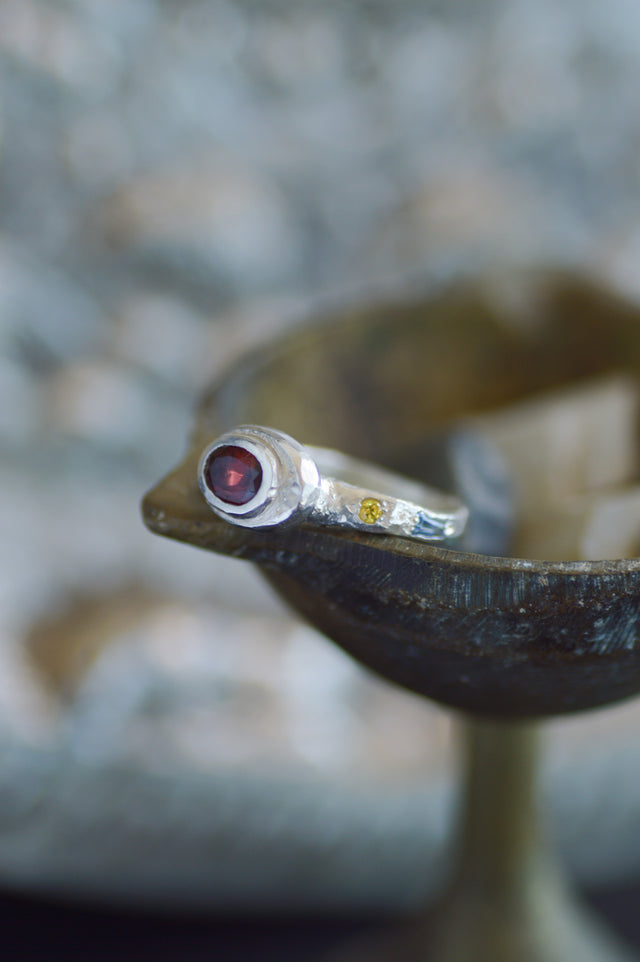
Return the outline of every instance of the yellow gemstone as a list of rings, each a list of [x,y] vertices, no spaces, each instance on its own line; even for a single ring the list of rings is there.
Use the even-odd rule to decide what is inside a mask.
[[[361,503],[359,512],[359,516],[362,521],[368,524],[373,524],[379,520],[383,512],[382,505],[376,498],[364,498]]]

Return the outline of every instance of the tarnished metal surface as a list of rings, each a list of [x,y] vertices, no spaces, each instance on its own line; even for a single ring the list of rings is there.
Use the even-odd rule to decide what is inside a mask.
[[[278,427],[307,443],[335,447],[409,473],[429,484],[434,467],[424,461],[425,440],[458,418],[607,371],[640,371],[640,311],[580,279],[554,275],[529,276],[503,283],[462,285],[426,300],[345,311],[315,326],[305,327],[245,358],[203,400],[187,460],[145,497],[144,520],[157,533],[258,563],[276,589],[306,618],[363,663],[396,683],[446,704],[476,713],[508,718],[546,715],[593,707],[635,694],[640,688],[640,560],[552,563],[468,554],[401,539],[307,527],[261,531],[241,529],[215,518],[197,488],[197,459],[204,445],[233,424],[252,422]]]

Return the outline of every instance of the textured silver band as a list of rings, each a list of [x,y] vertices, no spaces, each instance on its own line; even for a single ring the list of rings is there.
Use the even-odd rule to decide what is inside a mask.
[[[207,502],[216,514],[228,521],[248,528],[263,528],[285,523],[309,523],[399,536],[426,541],[436,541],[458,537],[464,530],[469,514],[467,507],[459,499],[366,462],[355,459],[334,450],[304,446],[280,431],[256,425],[243,425],[220,436],[203,451],[198,468],[199,485]],[[240,449],[259,464],[257,488],[244,504],[231,503],[220,496],[211,480],[210,466],[222,449]]]

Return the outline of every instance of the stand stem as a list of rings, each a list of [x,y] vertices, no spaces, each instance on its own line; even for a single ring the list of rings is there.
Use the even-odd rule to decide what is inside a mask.
[[[478,887],[495,898],[512,897],[514,890],[520,888],[524,876],[535,862],[539,844],[536,780],[539,752],[539,727],[526,723],[502,725],[484,721],[474,721],[466,724],[464,733],[466,760],[464,779],[463,806],[456,885]]]
[[[584,962],[624,962],[632,957],[573,899],[542,842],[539,821],[537,782],[539,751],[539,726],[529,723],[497,723],[471,719],[465,724],[466,760],[459,852],[452,886],[432,918],[427,950],[412,951],[405,957],[412,962],[564,962],[575,959]]]
[[[466,762],[463,783],[463,799],[457,857],[452,881],[445,895],[422,922],[408,924],[390,939],[367,941],[333,957],[333,962],[575,962],[632,962],[633,956],[573,899],[540,839],[536,784],[539,742],[538,726],[529,723],[501,724],[473,719],[465,723]]]

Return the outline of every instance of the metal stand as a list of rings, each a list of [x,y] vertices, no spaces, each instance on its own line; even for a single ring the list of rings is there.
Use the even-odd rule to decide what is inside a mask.
[[[640,559],[540,561],[497,552],[483,526],[480,549],[449,551],[438,546],[310,525],[245,530],[212,515],[197,486],[197,463],[207,443],[239,423],[272,425],[311,445],[328,446],[432,481],[433,439],[473,412],[483,413],[615,371],[640,380],[640,328],[638,308],[586,279],[562,273],[512,272],[501,283],[495,278],[455,284],[428,297],[387,303],[379,297],[355,310],[351,304],[316,326],[299,327],[248,355],[219,380],[202,400],[186,460],[148,492],[143,504],[144,520],[155,533],[258,564],[280,595],[300,614],[361,663],[390,681],[466,714],[468,754],[458,853],[452,880],[438,906],[391,939],[357,947],[338,957],[343,962],[619,962],[632,958],[570,896],[540,842],[535,798],[536,730],[525,720],[598,707],[640,694],[640,645],[634,644],[640,623]]]
[[[459,846],[453,878],[442,900],[429,913],[425,920],[408,924],[404,930],[384,939],[370,940],[332,957],[330,962],[575,962],[630,962],[634,958],[592,916],[575,901],[541,843],[536,789],[539,725],[531,723],[502,724],[470,719],[465,724],[466,760]]]

